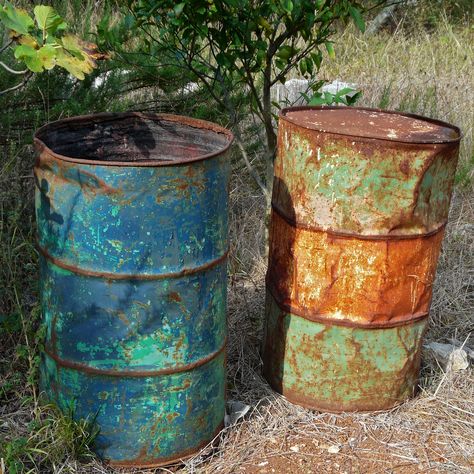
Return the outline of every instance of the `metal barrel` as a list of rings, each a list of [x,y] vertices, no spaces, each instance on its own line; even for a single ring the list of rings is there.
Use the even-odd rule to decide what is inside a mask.
[[[123,113],[76,117],[52,123],[36,131],[35,142],[38,153],[35,169],[41,305],[46,337],[40,372],[40,384],[43,391],[64,410],[72,408],[75,417],[95,419],[100,429],[93,449],[112,465],[144,467],[164,465],[191,455],[210,442],[223,426],[225,404],[226,296],[226,260],[228,249],[228,187],[230,166],[226,151],[234,138],[229,131],[208,122],[170,115]]]
[[[265,330],[263,345],[264,374],[272,387],[293,402],[310,408],[328,411],[371,411],[391,408],[414,394],[419,373],[421,342],[427,324],[436,267],[448,213],[458,155],[460,130],[446,123],[417,116],[373,109],[338,107],[297,107],[283,110],[280,115],[272,204]]]

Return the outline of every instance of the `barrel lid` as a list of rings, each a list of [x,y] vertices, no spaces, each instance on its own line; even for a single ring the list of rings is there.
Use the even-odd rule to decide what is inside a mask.
[[[352,107],[334,106],[329,107],[325,106],[317,107],[306,106],[282,109],[280,117],[302,127],[317,131],[354,137],[359,137],[409,143],[442,143],[459,141],[461,136],[459,128],[444,122],[416,115],[378,109]]]

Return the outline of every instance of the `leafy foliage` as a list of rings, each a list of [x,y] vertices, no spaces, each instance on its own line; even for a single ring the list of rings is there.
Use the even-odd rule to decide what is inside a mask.
[[[12,42],[16,44],[14,51],[14,57],[25,64],[29,71],[37,73],[54,68],[56,65],[63,68],[78,79],[83,80],[86,74],[91,73],[96,66],[96,59],[100,59],[105,56],[98,52],[95,44],[84,41],[76,36],[65,32],[68,25],[51,6],[39,5],[34,7],[34,19],[24,10],[15,7],[7,0],[0,10],[0,22],[9,30]]]
[[[242,86],[246,88],[251,101],[252,110],[264,125],[267,142],[267,154],[270,164],[276,148],[276,137],[272,120],[271,87],[279,82],[284,83],[290,73],[297,71],[304,77],[313,78],[319,71],[325,52],[332,58],[335,54],[332,38],[337,23],[352,20],[360,30],[364,29],[362,2],[351,0],[278,0],[270,2],[262,0],[186,0],[178,2],[171,0],[128,0],[128,13],[123,22],[131,32],[142,31],[146,38],[145,45],[150,56],[160,56],[163,62],[179,63],[203,83],[218,104],[228,112],[230,123],[239,142],[238,119],[238,107],[232,99],[233,92]]]
[[[328,91],[320,92],[320,89],[324,82],[325,81],[318,81],[312,88],[314,92],[310,98],[306,94],[305,97],[309,105],[317,106],[339,104],[350,106],[354,105],[361,97],[362,93],[350,87],[345,87],[334,93]]]
[[[44,405],[40,413],[29,423],[29,433],[12,439],[3,439],[0,435],[0,454],[5,466],[10,474],[18,474],[26,472],[54,472],[56,464],[66,461],[70,456],[80,461],[89,461],[95,457],[89,448],[99,432],[95,419],[91,418],[76,420],[73,415],[73,409],[63,414],[55,405]]]

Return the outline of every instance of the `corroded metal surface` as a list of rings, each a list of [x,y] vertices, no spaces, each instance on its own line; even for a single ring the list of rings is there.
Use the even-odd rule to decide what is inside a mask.
[[[96,416],[101,431],[95,442],[95,449],[101,457],[118,466],[159,466],[189,456],[213,439],[223,423],[225,399],[226,296],[227,218],[227,195],[229,165],[225,152],[233,138],[230,133],[212,124],[174,116],[154,116],[130,113],[76,118],[51,124],[37,131],[36,204],[41,270],[40,287],[43,317],[47,333],[41,369],[41,388],[63,409],[73,405],[75,417]]]
[[[280,116],[278,153],[275,166],[267,289],[266,330],[263,352],[266,376],[275,388],[297,403],[334,411],[386,409],[404,400],[413,393],[418,371],[421,335],[428,316],[436,267],[448,213],[457,160],[460,134],[457,128],[441,122],[414,116],[368,109],[302,107],[283,110]]]
[[[394,327],[368,328],[364,326],[345,326],[328,322],[311,321],[281,309],[269,293],[267,299],[267,319],[264,346],[264,374],[272,387],[293,402],[309,408],[324,411],[367,411],[388,409],[414,395],[420,365],[422,337],[428,322],[427,316],[412,323]]]
[[[441,230],[432,235],[399,240],[361,239],[355,237],[333,235],[323,231],[300,229],[291,225],[274,212],[272,216],[272,226],[271,233],[272,251],[270,256],[267,287],[292,314],[299,314],[311,319],[332,319],[371,325],[376,324],[392,326],[395,322],[402,322],[427,315],[432,293],[432,286],[443,234]]]
[[[369,121],[387,120],[384,113],[374,111],[371,115],[358,117],[359,110],[342,108],[348,116],[362,121],[358,130],[366,136],[354,136],[327,132],[306,128],[308,108],[285,110],[281,112],[278,142],[279,153],[275,163],[275,180],[273,204],[281,213],[299,224],[335,233],[375,236],[395,236],[418,235],[438,230],[446,222],[457,159],[459,143],[459,130],[447,125],[450,137],[443,142],[438,142],[441,132],[433,133],[433,143],[426,142],[430,135],[423,134],[424,143],[418,143],[416,135],[407,134],[406,141],[392,140],[388,131],[386,138],[368,138],[371,127]],[[320,121],[333,112],[332,108],[312,112]],[[299,112],[303,115],[302,124],[296,123]]]

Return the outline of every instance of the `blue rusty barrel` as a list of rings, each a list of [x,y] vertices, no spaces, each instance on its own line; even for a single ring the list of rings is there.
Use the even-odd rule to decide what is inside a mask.
[[[458,128],[446,123],[418,116],[372,109],[337,107],[298,107],[283,110],[280,115],[278,145],[272,201],[272,217],[267,285],[266,322],[263,355],[265,377],[275,389],[297,404],[326,411],[364,411],[388,409],[412,396],[416,389],[420,363],[422,338],[427,325],[435,272],[448,213],[458,156],[460,133]]]
[[[211,441],[223,426],[225,403],[226,279],[229,162],[226,153],[233,139],[230,132],[211,123],[178,116],[125,113],[76,117],[52,123],[38,130],[35,137],[38,156],[35,168],[36,198],[42,315],[47,331],[40,375],[41,389],[64,410],[73,408],[75,417],[95,417],[100,429],[94,448],[102,458],[117,466],[159,466],[189,456]]]

